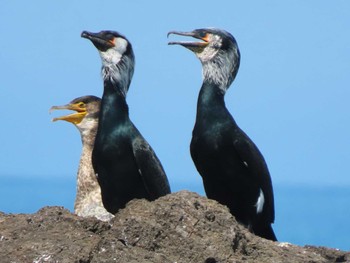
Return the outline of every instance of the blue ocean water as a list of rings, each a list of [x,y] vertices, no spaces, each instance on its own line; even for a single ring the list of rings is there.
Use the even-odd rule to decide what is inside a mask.
[[[325,246],[350,251],[350,186],[318,186],[282,185],[274,185],[276,218],[274,226],[274,229],[279,241],[288,242],[299,245],[310,245]],[[0,176],[0,211],[7,213],[34,213],[44,206],[62,206],[72,211],[75,195],[75,177],[68,179],[64,178],[25,178],[5,176]],[[189,190],[204,195],[201,188],[195,186]],[[172,185],[174,191],[182,190],[181,185]]]

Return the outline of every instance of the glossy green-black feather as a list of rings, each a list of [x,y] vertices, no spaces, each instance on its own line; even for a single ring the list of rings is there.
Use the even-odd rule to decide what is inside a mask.
[[[105,207],[110,213],[115,213],[122,208],[131,200],[137,198],[144,198],[148,200],[154,200],[159,197],[170,193],[170,187],[164,170],[159,160],[153,150],[129,118],[128,106],[126,100],[126,95],[133,75],[134,67],[134,56],[131,44],[125,37],[114,31],[102,31],[98,33],[92,33],[84,31],[81,36],[92,41],[99,52],[102,60],[102,74],[104,81],[104,87],[99,118],[99,123],[92,155],[92,163],[99,183],[101,187],[102,200]]]
[[[205,191],[208,197],[217,201],[227,206],[238,221],[243,224],[256,234],[267,239],[277,240],[271,225],[274,221],[274,200],[271,179],[265,160],[253,141],[240,129],[225,106],[224,95],[236,76],[240,63],[240,53],[236,41],[232,35],[224,30],[210,28],[208,29],[197,29],[191,32],[170,31],[170,34],[176,34],[184,36],[190,36],[203,41],[201,42],[169,42],[173,45],[179,44],[194,52],[201,62],[203,69],[203,83],[199,94],[197,106],[197,114],[190,147],[192,159],[203,180]]]

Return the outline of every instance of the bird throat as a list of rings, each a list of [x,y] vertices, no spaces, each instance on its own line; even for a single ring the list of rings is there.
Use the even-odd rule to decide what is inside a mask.
[[[133,76],[134,68],[134,63],[130,57],[126,56],[122,56],[117,63],[103,59],[102,60],[103,66],[101,71],[104,82],[105,89],[108,88],[112,88],[116,91],[114,92],[121,93],[125,98],[127,93]]]
[[[235,78],[239,67],[239,54],[233,51],[228,51],[224,53],[220,50],[212,60],[202,62],[203,83],[212,83],[215,85],[225,94],[227,90]]]
[[[227,70],[223,67],[218,66],[218,64],[211,62],[206,62],[203,66],[203,72],[202,70],[204,84],[205,83],[211,83],[221,90],[223,94],[225,94],[231,82],[229,82],[230,77]]]

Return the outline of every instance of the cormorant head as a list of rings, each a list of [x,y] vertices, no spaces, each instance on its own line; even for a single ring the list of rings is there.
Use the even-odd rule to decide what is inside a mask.
[[[193,42],[183,41],[175,41],[169,42],[169,45],[181,45],[194,52],[201,62],[203,67],[203,77],[205,81],[212,82],[219,86],[225,92],[236,76],[240,62],[240,52],[235,38],[228,32],[224,30],[213,28],[205,28],[203,29],[199,29],[189,32],[170,31],[167,35],[173,34],[193,37],[202,41],[191,41]]]
[[[72,110],[76,112],[74,113],[59,117],[53,118],[52,121],[63,120],[74,124],[79,130],[82,134],[86,131],[90,132],[92,128],[93,129],[97,129],[100,107],[101,99],[97,97],[93,96],[83,96],[73,100],[69,103],[65,105],[61,106],[54,106],[50,108],[50,112],[54,110]]]
[[[131,43],[122,35],[115,31],[102,31],[97,33],[93,33],[85,31],[82,31],[81,37],[89,39],[94,45],[97,49],[101,57],[102,61],[102,76],[105,81],[110,81],[117,86],[124,96],[126,96],[133,74],[135,61],[134,55]]]

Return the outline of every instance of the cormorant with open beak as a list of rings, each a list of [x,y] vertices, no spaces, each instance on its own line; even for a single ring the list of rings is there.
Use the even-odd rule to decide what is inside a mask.
[[[209,28],[207,29],[198,29],[191,32],[183,32],[173,31],[168,34],[173,34],[192,37],[201,40],[192,42],[170,42],[171,45],[177,44],[185,47],[194,52],[202,64],[203,83],[199,94],[197,106],[197,114],[190,147],[191,155],[195,165],[203,180],[205,191],[208,197],[228,206],[235,218],[257,235],[272,240],[277,240],[271,225],[274,221],[274,201],[272,184],[269,172],[263,156],[253,142],[238,126],[225,106],[224,95],[236,76],[240,62],[240,53],[235,39],[230,33],[219,29]]]
[[[98,125],[98,117],[100,109],[100,98],[93,96],[84,96],[75,99],[66,105],[62,106],[54,106],[49,110],[71,110],[76,112],[74,113],[59,117],[53,118],[53,121],[63,120],[74,124],[78,129],[80,133],[83,146],[77,176],[77,192],[74,207],[74,211],[78,216],[87,217],[93,216],[106,222],[114,216],[105,210],[102,201],[101,190],[96,178],[91,161],[91,157]]]
[[[159,160],[151,147],[130,120],[126,96],[128,90],[133,76],[134,68],[134,55],[131,43],[123,36],[117,32],[113,31],[102,31],[98,33],[93,33],[84,31],[81,36],[90,40],[98,50],[102,61],[102,73],[104,88],[99,119],[99,124],[92,156],[92,161],[102,192],[103,204],[108,211],[114,214],[121,208],[125,207],[126,203],[135,198],[145,198],[149,200],[153,200],[170,193],[170,187],[164,170]]]

